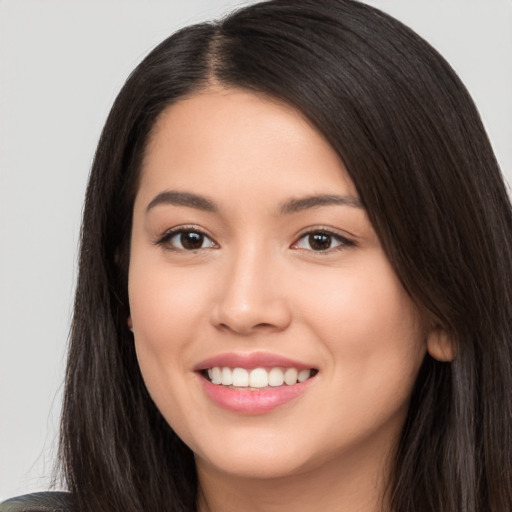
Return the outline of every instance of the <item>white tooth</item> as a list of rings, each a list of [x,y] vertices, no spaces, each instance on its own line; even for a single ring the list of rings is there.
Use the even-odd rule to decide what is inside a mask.
[[[231,369],[227,367],[223,367],[225,368],[222,368],[222,375],[221,380],[222,380],[221,384],[226,386],[231,385],[233,382]]]
[[[234,368],[232,371],[232,385],[238,387],[245,387],[249,386],[249,376],[248,371],[242,368]]]
[[[212,375],[211,380],[212,378],[212,383],[217,384],[221,384],[222,380],[222,372],[220,368],[218,367],[213,367],[212,370]]]
[[[210,367],[207,371],[208,376],[211,381],[212,379],[213,373],[211,368]]]
[[[283,385],[284,381],[284,377],[283,372],[280,368],[272,368],[268,374],[268,382],[270,386],[279,386]]]
[[[297,383],[298,372],[297,369],[293,368],[289,368],[285,371],[284,376],[284,380],[287,385],[292,385]]]
[[[298,374],[298,381],[301,382],[305,381],[306,380],[310,377],[311,371],[308,369],[304,369],[306,370],[301,370]]]
[[[263,368],[255,368],[250,372],[249,377],[249,386],[255,388],[260,388],[267,387],[269,383],[268,376],[268,372]]]

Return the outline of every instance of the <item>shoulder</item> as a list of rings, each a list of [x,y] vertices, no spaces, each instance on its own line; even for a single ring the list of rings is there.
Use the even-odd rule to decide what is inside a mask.
[[[65,492],[39,492],[12,498],[0,504],[0,512],[78,512],[73,503],[72,494]]]

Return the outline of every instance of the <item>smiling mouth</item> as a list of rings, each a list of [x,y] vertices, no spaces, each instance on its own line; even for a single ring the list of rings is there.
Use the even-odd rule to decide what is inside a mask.
[[[214,384],[227,387],[232,389],[257,390],[271,387],[290,386],[303,382],[315,376],[319,371],[315,369],[297,369],[292,367],[288,368],[277,367],[271,368],[260,368],[247,369],[238,367],[234,368],[216,366],[205,370],[201,371],[202,376]]]

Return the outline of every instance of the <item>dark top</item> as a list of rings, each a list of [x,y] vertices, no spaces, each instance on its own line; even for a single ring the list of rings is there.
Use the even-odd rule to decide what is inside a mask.
[[[73,503],[72,494],[65,492],[38,492],[13,498],[1,503],[0,504],[0,512],[78,512]]]

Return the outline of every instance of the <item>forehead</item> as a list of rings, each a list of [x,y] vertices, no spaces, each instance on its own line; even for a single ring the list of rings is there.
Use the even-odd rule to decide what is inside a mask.
[[[201,188],[204,192],[222,190],[228,182],[232,191],[239,193],[249,186],[255,189],[272,188],[288,190],[290,194],[302,194],[314,192],[327,193],[332,189],[344,188],[343,192],[357,195],[341,159],[324,137],[298,110],[289,105],[264,95],[237,89],[209,89],[180,100],[166,109],[160,116],[153,130],[146,149],[141,174],[140,187],[142,191],[149,189],[156,193],[163,188]]]

